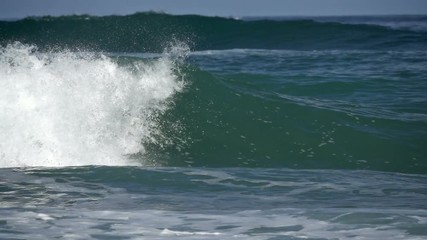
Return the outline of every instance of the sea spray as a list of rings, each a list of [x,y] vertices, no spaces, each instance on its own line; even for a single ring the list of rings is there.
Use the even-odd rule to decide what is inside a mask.
[[[0,167],[46,166],[109,165],[141,165],[143,160],[129,160],[129,155],[144,153],[144,142],[155,142],[161,134],[157,126],[158,117],[167,110],[174,94],[182,90],[184,85],[184,80],[177,70],[188,49],[182,44],[177,47],[169,47],[161,57],[147,61],[138,61],[123,66],[113,59],[102,54],[64,51],[43,53],[38,51],[36,47],[19,43],[15,43],[0,48]]]

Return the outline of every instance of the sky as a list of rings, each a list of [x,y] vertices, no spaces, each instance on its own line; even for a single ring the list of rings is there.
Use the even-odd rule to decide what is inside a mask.
[[[86,14],[95,15],[122,15],[151,10],[166,12],[172,14],[194,14],[214,16],[232,16],[236,17],[251,16],[312,16],[373,15],[404,15],[408,14],[427,15],[427,0],[0,0],[0,19],[17,18],[22,18],[28,16]]]

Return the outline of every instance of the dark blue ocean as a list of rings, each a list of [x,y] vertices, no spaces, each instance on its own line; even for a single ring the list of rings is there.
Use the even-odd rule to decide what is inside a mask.
[[[427,239],[427,16],[302,17],[248,18],[239,19],[190,15],[176,16],[158,13],[138,13],[125,16],[89,16],[33,17],[17,20],[0,21],[0,239],[317,239]]]

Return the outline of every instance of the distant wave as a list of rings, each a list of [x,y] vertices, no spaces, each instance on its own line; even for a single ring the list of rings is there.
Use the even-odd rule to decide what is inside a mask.
[[[208,17],[192,15],[175,16],[161,13],[138,13],[133,15],[96,17],[87,15],[54,17],[34,17],[16,21],[0,21],[0,44],[4,45],[17,41],[29,44],[34,44],[43,49],[63,48],[115,52],[161,52],[172,39],[187,42],[193,50],[224,49],[242,48],[257,49],[321,50],[334,49],[427,49],[427,33],[413,27],[395,27],[392,20],[371,19],[361,17],[357,18],[353,17],[308,19],[256,19],[252,21],[217,17]],[[420,28],[420,24],[416,25],[417,21],[422,23],[426,18],[421,17],[406,21],[399,21],[400,25],[413,23]]]
[[[303,16],[305,17],[251,17],[243,18],[244,20],[251,21],[267,20],[284,21],[307,20],[311,20],[322,23],[339,23],[343,24],[364,25],[371,25],[380,26],[396,30],[403,30],[425,32],[427,31],[427,16],[417,15],[385,15],[383,16],[333,16],[311,17]]]

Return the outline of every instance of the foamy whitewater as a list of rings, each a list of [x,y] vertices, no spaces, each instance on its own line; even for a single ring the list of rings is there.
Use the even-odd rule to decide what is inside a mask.
[[[186,49],[174,49],[152,62],[138,62],[129,66],[121,66],[106,55],[83,52],[74,53],[70,51],[41,53],[33,46],[16,43],[0,49],[0,110],[1,114],[0,155],[0,166],[7,167],[45,166],[51,167],[89,165],[141,165],[141,161],[131,161],[129,155],[144,152],[143,142],[155,141],[158,134],[157,117],[168,108],[168,100],[177,92],[182,90],[184,83],[183,79],[175,74],[177,62],[185,53]]]
[[[152,12],[121,16],[83,16],[35,17],[14,21],[0,21],[0,239],[136,239],[347,240],[426,240],[427,235],[427,22],[424,16],[261,18],[239,19],[198,16],[176,16]]]

